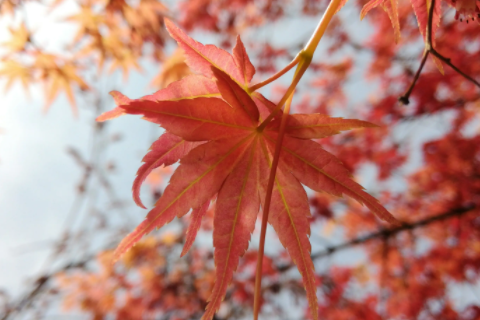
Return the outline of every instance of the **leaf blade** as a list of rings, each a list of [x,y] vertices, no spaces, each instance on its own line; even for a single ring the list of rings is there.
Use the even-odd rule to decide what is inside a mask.
[[[293,114],[288,116],[285,132],[290,136],[301,139],[319,139],[337,134],[341,131],[357,128],[372,127],[379,127],[376,125],[365,121],[353,119],[334,118],[321,114]],[[271,123],[268,128],[278,128],[279,124]],[[279,119],[272,122],[279,122]]]
[[[286,136],[285,135],[282,149],[281,160],[297,179],[303,184],[316,191],[324,191],[337,196],[341,196],[345,194],[365,205],[381,219],[393,224],[398,224],[398,221],[372,196],[364,191],[363,187],[352,180],[349,172],[335,156],[322,149],[318,143],[308,140],[302,140]],[[269,148],[273,147],[274,137],[269,142]]]
[[[236,43],[233,49],[233,57],[235,62],[243,77],[244,85],[248,86],[254,75],[256,71],[254,67],[249,58],[244,45],[239,35],[238,35],[236,39]]]
[[[223,99],[233,107],[239,110],[243,110],[248,116],[252,120],[252,124],[257,124],[259,117],[259,112],[257,107],[255,103],[247,92],[231,79],[230,76],[217,68],[212,67],[212,71],[216,79],[217,86],[221,94]]]
[[[257,155],[256,141],[253,142],[244,158],[240,160],[227,179],[221,189],[218,196],[214,221],[214,238],[216,274],[216,279],[214,287],[208,301],[206,311],[202,319],[207,320],[211,320],[218,309],[225,295],[228,286],[238,265],[239,259],[245,252],[248,247],[250,238],[255,226],[256,218],[259,210],[260,202],[257,186],[258,186],[258,168],[255,162]]]
[[[395,44],[399,42],[401,36],[400,31],[400,26],[398,10],[398,0],[385,0],[382,5],[382,7],[389,17],[391,21],[393,29],[394,29],[394,38]]]
[[[190,75],[168,85],[166,88],[159,90],[153,94],[142,97],[142,100],[149,100],[154,102],[161,101],[176,101],[184,99],[192,99],[200,97],[220,97],[220,94],[214,81],[200,75]],[[101,122],[114,119],[127,113],[120,107],[117,105],[124,105],[129,103],[130,99],[129,99],[118,91],[111,91],[110,94],[114,99],[117,107],[100,115],[96,120]]]
[[[217,87],[215,81],[201,75],[197,75],[189,75],[177,81],[170,83],[166,88],[159,90],[151,95],[145,96],[141,99],[155,101],[176,101],[184,99],[192,99],[200,97],[220,97],[220,95]]]
[[[310,216],[310,212],[307,195],[303,187],[300,183],[286,168],[283,164],[279,163],[272,196],[270,212],[268,220],[276,232],[282,245],[287,249],[293,261],[296,265],[302,277],[307,294],[307,298],[311,313],[313,319],[318,319],[318,300],[316,294],[316,283],[313,262],[310,255],[311,251],[311,247],[309,239],[310,231],[310,224],[308,219]],[[265,141],[263,141],[264,156],[259,164],[262,167],[261,171],[263,175],[261,179],[261,196],[263,200],[265,196],[268,180],[268,172],[271,165],[272,151],[268,152]]]
[[[191,221],[186,232],[186,238],[184,246],[182,252],[180,256],[183,257],[190,249],[195,239],[199,229],[201,225],[202,218],[206,213],[209,206],[211,200],[209,199],[200,207],[193,210],[191,214]]]
[[[165,24],[168,31],[172,37],[176,40],[180,47],[184,50],[187,64],[193,71],[200,73],[209,78],[214,77],[210,66],[214,66],[232,76],[233,79],[242,86],[243,81],[243,77],[236,64],[232,56],[227,52],[212,45],[204,45],[190,38],[184,31],[179,28],[172,22],[169,19],[165,18]]]
[[[140,198],[140,188],[143,183],[152,170],[163,165],[168,166],[176,162],[201,143],[202,142],[190,142],[183,139],[168,132],[165,132],[159,139],[154,142],[150,148],[150,151],[146,154],[142,160],[143,164],[138,170],[132,187],[133,199],[138,206],[145,208]]]
[[[219,188],[245,150],[245,144],[251,136],[250,135],[222,141],[212,141],[197,147],[181,160],[181,163],[173,175],[164,193],[157,202],[155,208],[150,211],[144,221],[131,233],[121,241],[114,253],[114,262],[145,235],[154,229],[159,228],[172,221],[175,216],[180,217],[184,215],[192,208],[197,208],[204,204],[207,200],[212,198]]]
[[[421,33],[425,43],[427,43],[427,31],[428,19],[430,3],[426,0],[411,0],[411,3],[416,16],[419,29]],[[436,43],[436,32],[440,25],[441,18],[442,12],[441,5],[441,1],[435,1],[435,7],[433,12],[432,29],[431,33],[432,35],[432,47],[435,47]],[[433,59],[437,68],[442,75],[444,74],[444,71],[442,63],[437,57],[433,56]]]
[[[141,114],[145,120],[159,124],[168,131],[189,141],[195,141],[216,140],[247,133],[253,130],[252,123],[246,114],[241,110],[231,108],[227,103],[220,99],[216,98],[204,98],[186,99],[178,101],[158,101],[156,102],[148,100],[131,100],[125,97],[129,102],[118,106],[130,114]],[[127,100],[121,98],[122,103]],[[121,95],[115,91],[115,95]]]
[[[362,9],[360,15],[360,19],[363,20],[364,18],[370,10],[379,6],[382,5],[385,0],[371,0],[365,4]]]

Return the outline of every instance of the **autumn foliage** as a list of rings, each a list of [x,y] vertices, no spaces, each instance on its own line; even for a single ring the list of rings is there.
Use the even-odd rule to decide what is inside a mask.
[[[151,0],[130,3],[115,0],[107,2],[83,1],[78,12],[64,20],[79,25],[69,58],[44,52],[24,24],[10,28],[12,39],[3,45],[9,50],[0,68],[0,76],[5,77],[7,90],[16,81],[26,88],[36,82],[44,84],[47,107],[63,91],[76,113],[74,90],[85,93],[97,90],[83,78],[88,65],[110,72],[119,69],[125,78],[147,57],[162,67],[151,83],[160,90],[132,100],[116,90],[110,92],[116,106],[98,115],[99,123],[132,114],[162,127],[164,131],[147,152],[133,180],[133,200],[140,208],[147,208],[140,196],[142,183],[170,166],[173,173],[166,186],[157,181],[161,189],[145,219],[112,249],[99,252],[93,271],[69,266],[45,278],[68,310],[80,310],[95,319],[231,319],[258,318],[313,319],[480,319],[480,302],[477,295],[480,272],[480,160],[478,116],[480,85],[480,2],[475,0],[383,1],[305,1],[294,4],[298,17],[325,15],[309,42],[306,37],[299,46],[269,41],[262,43],[250,31],[285,23],[291,4],[286,1],[222,1],[192,0],[170,5]],[[187,34],[196,30],[217,35],[217,45],[199,43]],[[195,240],[202,231],[213,237],[213,247],[198,245]],[[372,29],[366,38],[350,28],[365,23]],[[20,4],[6,1],[1,13],[15,12]],[[180,225],[180,231],[155,231],[174,221]],[[276,79],[296,66],[291,83]],[[349,7],[360,19],[354,21],[341,15]],[[264,254],[263,239],[266,248],[277,239],[281,246]],[[178,47],[169,56],[164,53],[172,38]],[[368,98],[360,94],[367,86],[375,87]],[[5,312],[7,318],[22,309],[14,306]],[[260,246],[250,246],[252,237],[260,237]],[[267,221],[275,232],[265,237]],[[350,81],[360,82],[360,89],[351,87]],[[436,129],[442,134],[425,139]],[[355,248],[351,257],[342,250]],[[320,38],[319,53],[312,56]],[[444,125],[434,128],[435,121],[443,121]],[[263,88],[274,83],[270,91]]]

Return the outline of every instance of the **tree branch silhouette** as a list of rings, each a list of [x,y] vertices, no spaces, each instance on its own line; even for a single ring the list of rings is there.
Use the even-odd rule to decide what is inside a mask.
[[[377,239],[387,239],[392,237],[401,232],[413,230],[430,225],[436,222],[447,220],[451,218],[464,216],[478,207],[472,204],[464,207],[456,208],[440,214],[420,220],[416,222],[408,224],[404,224],[398,227],[391,229],[384,229],[365,236],[355,238],[351,240],[335,246],[331,246],[322,251],[312,255],[312,260],[320,259],[331,255],[339,251],[353,247]],[[54,271],[50,273],[43,274],[36,279],[31,288],[17,304],[9,308],[2,317],[1,320],[9,320],[14,313],[18,312],[32,304],[34,301],[45,288],[49,281],[54,278],[59,274],[66,271],[78,268],[84,268],[86,264],[94,259],[96,255],[89,255],[79,261],[72,263],[68,263]],[[279,272],[285,272],[295,266],[292,264],[280,266],[276,267]]]
[[[467,74],[462,71],[451,62],[451,59],[445,57],[433,48],[433,37],[432,30],[434,9],[436,0],[432,0],[429,8],[427,28],[426,29],[427,33],[426,37],[425,50],[419,67],[410,86],[404,94],[397,99],[403,104],[408,105],[409,103],[409,98],[419,78],[429,54],[430,53],[443,62],[449,66],[455,71],[462,76],[480,88],[480,82],[479,82]]]
[[[398,227],[391,229],[384,229],[365,236],[355,238],[351,240],[338,245],[328,247],[322,251],[312,255],[312,259],[320,259],[331,255],[339,251],[377,239],[386,239],[404,231],[412,230],[426,226],[436,222],[446,220],[450,218],[463,216],[476,208],[476,204],[458,208],[437,215],[408,224],[404,224]],[[295,265],[290,264],[288,265],[280,266],[279,271],[286,271]]]

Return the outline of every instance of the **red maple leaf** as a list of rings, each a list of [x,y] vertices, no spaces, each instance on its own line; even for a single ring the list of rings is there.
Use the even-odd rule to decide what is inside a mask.
[[[164,193],[142,223],[120,243],[115,253],[116,260],[146,234],[193,210],[183,255],[191,245],[211,199],[217,196],[215,210],[213,235],[215,251],[216,281],[203,319],[211,319],[220,306],[240,258],[247,250],[261,204],[265,199],[266,188],[280,123],[276,118],[260,131],[259,125],[276,106],[258,93],[249,92],[248,86],[255,72],[239,37],[232,55],[214,46],[201,44],[190,38],[170,21],[166,20],[167,29],[185,52],[186,62],[193,71],[202,75],[190,75],[149,96],[132,100],[117,92],[111,93],[117,104],[117,108],[101,116],[98,120],[106,120],[125,113],[143,115],[144,119],[161,125],[166,131],[152,146],[134,182],[134,199],[140,206],[139,189],[142,182],[151,170],[161,165],[169,165],[180,160],[180,164],[174,173]],[[313,319],[319,318],[314,268],[310,255],[309,203],[303,184],[314,190],[341,196],[345,194],[364,204],[384,221],[395,222],[391,214],[358,184],[351,179],[348,171],[335,156],[322,149],[317,142],[310,140],[326,137],[347,129],[375,126],[367,122],[330,117],[318,114],[298,114],[289,116],[273,192],[269,220],[302,275]]]

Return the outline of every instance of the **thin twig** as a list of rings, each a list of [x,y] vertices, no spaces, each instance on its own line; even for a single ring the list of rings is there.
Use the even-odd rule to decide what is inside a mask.
[[[248,88],[249,92],[253,92],[263,87],[279,78],[296,66],[300,60],[300,56],[298,54],[287,66],[269,78]]]
[[[311,38],[303,50],[301,50],[297,56],[299,60],[292,82],[287,91],[276,107],[264,121],[256,128],[259,133],[264,130],[266,126],[282,108],[284,103],[287,102],[281,121],[274,153],[272,166],[270,171],[269,180],[266,192],[265,205],[262,222],[262,232],[261,230],[259,253],[257,259],[257,266],[254,296],[254,320],[258,320],[260,308],[260,301],[262,296],[261,285],[264,246],[266,233],[266,224],[268,220],[269,210],[276,174],[282,143],[291,102],[293,98],[293,94],[296,87],[302,77],[309,66],[319,42],[324,35],[325,31],[340,5],[341,0],[333,0],[328,6]],[[317,315],[313,315],[313,319],[317,319]]]
[[[273,187],[276,179],[276,172],[280,156],[280,151],[283,141],[283,136],[279,134],[276,141],[274,157],[272,162],[271,169],[269,176],[262,219],[261,231],[259,248],[257,260],[257,265],[255,281],[254,311],[254,320],[258,319],[258,315],[260,307],[260,301],[261,295],[257,293],[261,292],[261,284],[263,264],[263,259],[267,224],[273,191]],[[293,96],[293,92],[287,100],[279,131],[280,132],[285,131],[286,124]]]
[[[283,96],[279,102],[278,102],[276,107],[269,115],[257,128],[259,132],[263,131],[266,127],[274,118],[279,113],[281,109],[284,105],[287,100],[293,93],[306,70],[307,70],[313,56],[308,56],[302,55],[302,59],[297,67],[294,77],[292,82]]]
[[[455,65],[451,63],[451,59],[445,57],[432,48],[430,51],[433,55],[443,62],[448,65],[459,74],[476,85],[476,86],[480,88],[480,82],[479,82],[459,69]]]
[[[366,236],[356,238],[341,244],[335,246],[329,247],[322,251],[312,255],[312,259],[318,259],[329,256],[336,252],[377,239],[388,238],[404,231],[412,230],[429,225],[435,222],[446,220],[450,218],[463,216],[477,207],[476,205],[469,205],[469,206],[453,209],[444,213],[411,223],[404,224],[396,228],[380,230],[380,231],[372,233]],[[287,270],[293,267],[293,264],[289,264],[278,268],[281,272]]]
[[[409,98],[412,91],[416,84],[416,83],[420,76],[422,70],[428,57],[430,51],[426,50],[425,49],[421,63],[419,67],[411,84],[405,94],[401,96],[398,100],[402,103],[406,105],[410,104],[409,103]]]
[[[430,6],[428,16],[428,21],[426,29],[426,38],[425,49],[420,66],[419,67],[411,84],[407,90],[398,100],[405,105],[409,105],[409,98],[415,86],[427,59],[428,55],[430,53],[443,62],[449,66],[455,71],[462,76],[480,88],[480,83],[473,78],[462,71],[451,62],[451,59],[445,57],[433,48],[433,17],[435,10],[435,1],[437,0],[432,0]]]
[[[95,255],[87,257],[80,261],[73,263],[69,263],[52,272],[38,277],[34,283],[33,287],[29,291],[18,303],[15,307],[9,308],[6,312],[2,317],[1,320],[6,320],[16,313],[22,310],[28,306],[32,304],[35,299],[43,290],[48,282],[52,279],[59,274],[68,270],[80,268],[84,268],[87,263],[93,259]]]

